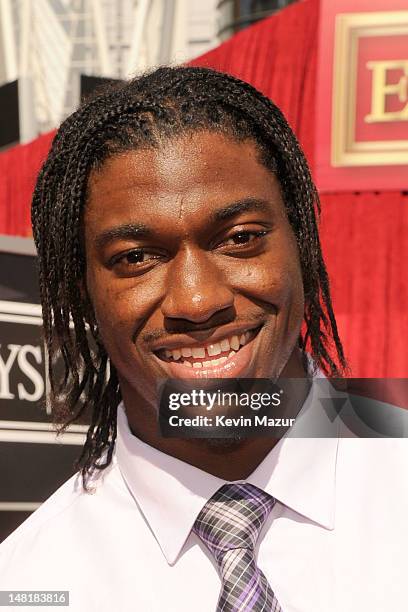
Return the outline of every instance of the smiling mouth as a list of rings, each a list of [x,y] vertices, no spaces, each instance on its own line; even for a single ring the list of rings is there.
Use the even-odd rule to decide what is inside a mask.
[[[223,364],[233,358],[248,344],[257,336],[262,326],[260,326],[255,329],[248,330],[238,334],[232,334],[216,342],[201,344],[201,345],[178,347],[171,349],[161,349],[155,352],[158,358],[165,362],[173,364],[177,364],[194,369],[201,369],[214,368]]]

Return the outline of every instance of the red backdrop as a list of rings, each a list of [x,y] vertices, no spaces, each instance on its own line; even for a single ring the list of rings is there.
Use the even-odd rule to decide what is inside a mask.
[[[17,236],[31,236],[30,208],[31,198],[36,176],[47,154],[54,132],[41,136],[31,143],[14,147],[0,155],[0,234],[7,234]]]
[[[408,352],[405,346],[408,336],[408,277],[404,270],[408,255],[408,193],[394,192],[382,192],[346,193],[323,194],[321,233],[324,252],[331,279],[334,304],[341,334],[353,374],[362,377],[408,377]],[[318,53],[325,54],[325,49],[318,49],[319,0],[305,0],[242,32],[212,51],[195,60],[192,64],[208,66],[228,72],[250,82],[274,100],[284,112],[307,154],[312,170],[314,166],[314,152],[318,144],[315,138],[316,112],[316,81]],[[2,178],[0,189],[0,233],[19,235],[30,235],[29,200],[35,175],[49,145],[51,135],[45,135],[31,144],[18,147],[0,155],[0,171]]]

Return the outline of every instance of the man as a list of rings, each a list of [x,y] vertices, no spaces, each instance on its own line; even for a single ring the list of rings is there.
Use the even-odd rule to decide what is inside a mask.
[[[98,95],[66,120],[59,130],[37,183],[32,210],[34,235],[38,251],[45,335],[50,358],[51,402],[57,417],[67,425],[88,413],[91,424],[80,460],[82,479],[75,477],[66,483],[0,547],[1,589],[69,591],[70,609],[84,611],[282,610],[286,612],[405,611],[403,558],[408,540],[402,529],[408,507],[408,490],[401,486],[401,470],[406,467],[402,441],[275,438],[271,436],[217,440],[162,437],[157,429],[160,379],[254,378],[278,380],[287,377],[309,381],[314,374],[339,375],[346,366],[331,304],[328,279],[320,249],[316,221],[317,197],[304,156],[279,109],[248,84],[214,71],[195,68],[164,68]],[[305,383],[298,403],[303,415],[313,412],[313,395]],[[55,365],[62,355],[64,376]]]

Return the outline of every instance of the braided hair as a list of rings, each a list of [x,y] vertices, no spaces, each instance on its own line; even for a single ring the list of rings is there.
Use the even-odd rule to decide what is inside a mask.
[[[289,221],[297,240],[305,295],[304,328],[299,337],[299,345],[305,357],[307,348],[314,363],[327,374],[337,376],[344,371],[346,364],[331,303],[328,275],[322,256],[317,227],[320,205],[307,163],[296,139],[280,110],[267,98],[249,84],[233,77],[210,69],[193,67],[163,67],[122,84],[115,84],[96,94],[63,122],[53,141],[51,149],[38,177],[32,203],[33,234],[38,253],[40,290],[50,386],[48,399],[62,431],[70,424],[87,416],[91,421],[79,463],[85,487],[88,478],[96,469],[100,470],[110,465],[116,437],[116,411],[121,398],[117,374],[100,339],[91,303],[81,288],[85,272],[85,250],[82,221],[90,172],[112,155],[143,147],[159,148],[163,140],[190,132],[203,130],[221,133],[238,141],[251,139],[257,147],[262,162],[279,180]]]

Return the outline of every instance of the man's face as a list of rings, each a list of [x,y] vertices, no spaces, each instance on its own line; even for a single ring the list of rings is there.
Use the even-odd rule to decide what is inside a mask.
[[[261,164],[255,144],[251,141],[238,143],[222,135],[206,132],[198,132],[169,140],[157,149],[150,148],[123,153],[107,160],[100,169],[91,175],[84,221],[87,269],[86,284],[104,345],[118,372],[123,397],[136,403],[156,404],[156,381],[165,378],[220,378],[224,377],[273,378],[282,372],[299,375],[299,356],[296,347],[304,310],[303,286],[296,241],[286,215],[279,184],[275,176]]]

